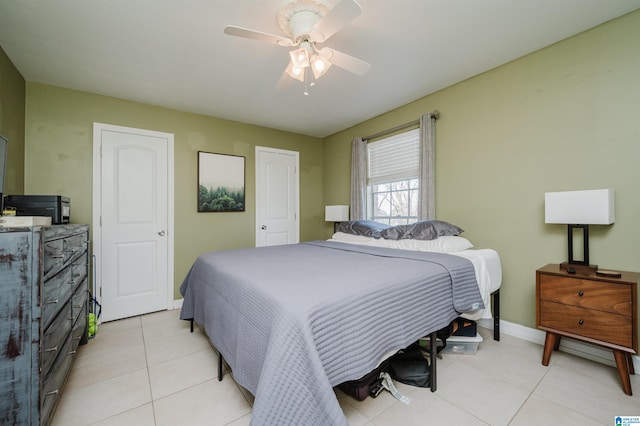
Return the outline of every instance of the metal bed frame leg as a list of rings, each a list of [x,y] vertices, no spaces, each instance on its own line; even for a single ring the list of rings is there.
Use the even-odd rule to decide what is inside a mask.
[[[491,294],[492,298],[493,313],[494,321],[494,330],[493,332],[495,341],[500,341],[500,289]]]
[[[430,386],[431,392],[435,392],[437,389],[436,367],[437,353],[437,332],[433,331],[430,335]]]
[[[222,354],[218,351],[217,350],[218,356],[218,381],[222,381],[223,377],[223,364],[224,360]],[[190,319],[190,332],[193,333],[194,331],[194,319]]]
[[[218,381],[222,381],[223,377],[223,358],[222,354],[218,351]]]

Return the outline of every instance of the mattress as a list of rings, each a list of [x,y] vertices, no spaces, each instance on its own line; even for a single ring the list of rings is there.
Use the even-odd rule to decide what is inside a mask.
[[[355,235],[339,232],[335,232],[330,240],[344,243],[378,247],[383,247],[401,250],[422,251],[446,253],[466,258],[471,261],[474,267],[480,293],[481,293],[485,308],[480,310],[460,315],[466,318],[474,320],[492,318],[491,307],[491,294],[501,288],[502,278],[502,271],[500,257],[494,249],[472,249],[473,245],[466,239],[462,237],[442,237],[435,240],[413,240],[409,239],[399,240],[392,240]]]
[[[491,309],[491,294],[500,288],[502,280],[502,272],[500,260],[498,253],[492,249],[478,249],[474,250],[466,250],[458,252],[452,252],[448,254],[467,258],[473,263],[479,288],[485,308],[477,311],[462,314],[461,316],[473,320],[492,318]]]

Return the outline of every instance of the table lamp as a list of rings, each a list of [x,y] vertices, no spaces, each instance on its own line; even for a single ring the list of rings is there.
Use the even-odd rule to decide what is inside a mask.
[[[559,265],[563,269],[576,267],[597,270],[597,265],[590,265],[589,260],[588,231],[589,225],[609,225],[614,223],[615,219],[614,196],[614,189],[602,189],[598,190],[569,191],[561,192],[545,192],[545,223],[552,224],[568,224],[568,261]],[[583,260],[574,259],[573,240],[575,229],[581,229],[583,233]]]
[[[325,221],[330,222],[334,222],[334,234],[336,231],[338,223],[349,220],[349,206],[345,205],[329,205],[325,207]]]

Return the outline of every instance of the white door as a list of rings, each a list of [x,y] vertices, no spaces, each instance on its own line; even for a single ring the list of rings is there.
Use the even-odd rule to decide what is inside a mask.
[[[299,243],[299,152],[260,147],[256,147],[256,246],[266,246]]]
[[[100,216],[97,222],[99,226],[99,244],[94,230],[94,245],[99,245],[97,262],[97,284],[102,306],[102,321],[108,321],[171,308],[173,295],[173,266],[172,213],[172,173],[173,135],[136,129],[104,125],[97,130],[94,125],[94,144],[100,143],[100,185],[98,190],[99,206]]]

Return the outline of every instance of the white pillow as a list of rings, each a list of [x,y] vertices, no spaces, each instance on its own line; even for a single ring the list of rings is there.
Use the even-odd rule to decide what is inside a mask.
[[[399,240],[377,239],[370,237],[354,235],[340,232],[336,232],[330,240],[346,243],[383,247],[407,250],[448,253],[462,251],[474,247],[467,238],[456,236],[442,236],[432,240],[403,239]]]
[[[474,247],[467,238],[456,236],[442,236],[432,240],[401,239],[403,240],[384,240],[386,244],[383,246],[407,250],[434,252],[447,253],[462,251]]]
[[[467,239],[463,237],[457,236],[444,236],[440,237],[436,240],[439,246],[441,252],[447,253],[452,252],[457,252],[473,248],[473,244]]]
[[[372,237],[352,234],[341,232],[335,232],[330,240],[331,241],[335,241],[339,242],[356,244],[365,245],[370,245],[377,240]]]

